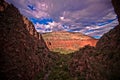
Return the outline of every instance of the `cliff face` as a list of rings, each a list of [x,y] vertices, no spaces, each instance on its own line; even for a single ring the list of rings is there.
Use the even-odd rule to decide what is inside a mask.
[[[109,50],[107,49],[112,50],[117,50],[115,49],[120,50],[120,1],[118,0],[119,1],[115,0],[112,0],[112,3],[114,7],[114,9],[118,17],[119,24],[113,29],[108,32],[109,33],[104,34],[98,42],[97,44],[97,48],[104,50],[106,49]]]
[[[118,17],[118,20],[120,24],[120,0],[111,0],[114,7],[114,9]]]
[[[120,74],[119,76],[120,72],[120,0],[112,0],[112,3],[115,11],[118,17],[119,24],[113,29],[108,32],[109,33],[104,34],[98,42],[96,48],[100,51],[101,51],[102,54],[101,55],[102,58],[101,61],[106,63],[103,64],[107,66],[103,68],[106,68],[106,71],[109,71],[106,73],[108,77],[107,79],[114,80],[112,79],[117,80],[119,80],[120,78]]]
[[[113,29],[111,30],[107,33],[103,35],[96,45],[96,48],[103,50],[107,50],[112,51],[118,49],[116,50],[120,50],[120,25],[118,25]]]
[[[95,47],[86,46],[73,54],[73,56],[69,64],[69,69],[72,76],[77,77],[78,80],[79,80],[79,77],[77,76],[81,76],[80,79],[81,79],[82,76],[82,78],[84,80],[120,80],[120,74],[119,76],[120,72],[120,27],[119,25],[117,26],[113,29],[111,30],[107,33],[102,36],[98,42],[96,47],[94,48]]]
[[[116,49],[120,50],[120,1],[118,0],[112,0],[112,3],[114,7],[114,9],[118,17],[119,24],[113,29],[108,32],[109,33],[104,34],[98,42],[97,44],[97,48],[101,49],[105,49],[103,50],[107,49],[112,50]]]
[[[46,44],[51,51],[56,51],[60,52],[65,51],[65,53],[69,52],[70,50],[71,52],[74,51],[72,52],[79,50],[79,49],[84,47],[86,45],[95,46],[98,40],[88,36],[84,35],[80,33],[72,33],[64,31],[57,31],[59,32],[55,32],[47,33],[42,35],[46,43]]]
[[[76,77],[81,76],[83,80],[120,80],[120,74],[119,76],[120,72],[120,0],[112,0],[113,6],[115,10],[115,11],[118,16],[119,25],[118,25],[113,29],[112,29],[101,37],[97,43],[95,48],[93,48],[89,46],[87,46],[83,48],[74,54],[72,59],[69,65],[69,69],[71,73],[71,75],[75,76]]]
[[[11,5],[7,3],[3,1],[5,0],[0,0],[0,49],[0,78],[2,78],[4,80],[29,80],[33,79],[33,78],[36,74],[42,70],[46,63],[45,60],[47,57],[49,51],[44,42],[41,35],[40,34],[36,32],[35,27],[34,29],[33,25],[28,19],[21,15],[17,8],[16,8],[12,5]]]

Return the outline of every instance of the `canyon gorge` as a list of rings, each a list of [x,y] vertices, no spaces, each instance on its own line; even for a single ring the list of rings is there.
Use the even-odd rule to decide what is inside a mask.
[[[108,32],[106,33],[98,40],[93,39],[93,38],[76,33],[74,34],[81,35],[83,40],[84,39],[82,42],[83,44],[81,49],[80,46],[78,46],[80,44],[79,39],[82,39],[78,36],[72,37],[73,33],[72,32],[69,38],[68,34],[70,34],[70,33],[64,32],[60,33],[56,33],[54,34],[60,35],[65,33],[65,42],[63,36],[59,37],[60,41],[56,42],[56,35],[52,37],[51,36],[50,34],[40,35],[35,29],[32,23],[27,18],[20,14],[19,10],[16,8],[11,4],[9,4],[3,0],[0,0],[0,80],[120,80],[120,0],[113,0],[111,1],[113,5],[115,11],[118,17],[119,24],[112,29]],[[58,52],[53,52],[48,49],[52,49],[55,47],[60,46],[56,44],[67,44],[66,46],[62,46],[63,48],[72,49],[80,49],[74,52],[75,53],[69,54],[61,54]],[[73,48],[73,46],[74,43],[78,45]],[[49,39],[46,38],[47,35],[50,35]],[[69,41],[70,37],[73,41]],[[54,42],[51,41],[53,40]]]

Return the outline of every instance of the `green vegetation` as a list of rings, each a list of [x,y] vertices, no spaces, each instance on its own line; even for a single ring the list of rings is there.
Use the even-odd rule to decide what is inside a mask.
[[[96,48],[88,46],[85,46],[85,47],[76,52],[75,52],[72,54],[61,54],[53,52],[50,53],[54,55],[52,56],[56,56],[57,54],[57,58],[52,58],[51,56],[48,58],[51,58],[51,62],[53,62],[53,64],[48,66],[42,71],[40,73],[36,78],[35,80],[105,80],[119,80],[120,78],[119,74],[120,74],[120,56],[120,51],[116,49],[117,50],[112,51],[107,49],[105,50],[97,50]]]
[[[77,78],[72,76],[70,73],[68,66],[69,61],[73,58],[72,57],[73,54],[66,55],[62,54],[58,54],[59,56],[58,60],[53,60],[54,64],[53,67],[52,65],[50,69],[49,67],[49,70],[44,71],[40,72],[40,74],[34,79],[37,80],[45,80],[43,79],[48,80],[84,80],[82,79],[77,79]]]
[[[49,80],[73,80],[73,79],[69,73],[68,66],[69,65],[67,65],[69,60],[71,59],[70,56],[66,55],[68,56],[64,55],[60,55],[60,57],[58,61],[57,60],[54,67],[53,67],[49,76]]]
[[[74,51],[70,49],[66,50],[68,49],[58,48],[56,48],[51,51],[55,52],[59,52],[61,54],[69,54],[74,52]]]

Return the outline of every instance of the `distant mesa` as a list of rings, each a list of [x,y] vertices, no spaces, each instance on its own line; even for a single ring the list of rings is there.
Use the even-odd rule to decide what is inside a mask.
[[[98,40],[91,37],[78,32],[74,32],[60,31],[56,31],[54,32],[46,33],[42,34],[43,37],[45,41],[47,46],[51,51],[55,52],[59,52],[63,54],[66,53],[66,54],[74,52],[80,49],[81,48],[82,48],[87,45],[94,46],[95,46]]]

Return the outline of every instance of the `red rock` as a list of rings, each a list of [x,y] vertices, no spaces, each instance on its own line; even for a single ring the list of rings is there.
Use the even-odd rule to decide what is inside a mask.
[[[57,31],[59,32],[55,32],[47,33],[42,35],[45,40],[46,43],[48,48],[52,51],[56,50],[54,49],[59,49],[60,48],[64,50],[69,50],[76,51],[83,47],[87,45],[94,46],[94,48],[98,40],[88,36],[84,35],[80,33],[72,33],[64,31]]]

